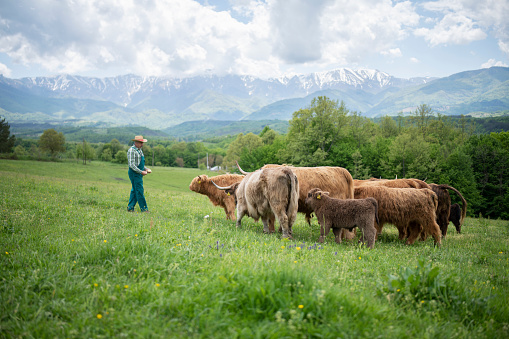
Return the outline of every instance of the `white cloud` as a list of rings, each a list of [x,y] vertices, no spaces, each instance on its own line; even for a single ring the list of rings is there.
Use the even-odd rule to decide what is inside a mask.
[[[410,60],[412,63],[420,63],[420,60],[414,57],[411,57]]]
[[[402,53],[400,49],[398,48],[394,48],[386,51],[382,51],[381,54],[385,56],[396,57],[401,57],[402,55]]]
[[[336,1],[324,11],[321,23],[324,28],[322,38],[323,61],[333,63],[346,63],[359,62],[362,56],[395,49],[394,44],[407,37],[407,29],[418,24],[419,17],[415,12],[412,4],[407,1],[394,4],[390,1]]]
[[[509,40],[508,42],[500,41],[499,41],[498,45],[501,51],[508,55],[509,57]]]
[[[501,67],[507,67],[509,66],[505,63],[501,61],[497,61],[494,59],[489,59],[487,62],[481,65],[481,68],[488,68],[496,66]]]
[[[358,61],[363,55],[386,52],[393,56],[399,54],[395,43],[407,36],[407,27],[418,25],[419,18],[409,0],[402,2],[363,0],[353,2],[345,0],[320,0],[311,2],[306,0],[238,0],[230,12],[218,12],[206,2],[204,6],[193,0],[170,0],[136,1],[104,0],[100,2],[85,0],[46,2],[31,0],[20,6],[13,2],[1,2],[0,7],[0,51],[9,55],[14,61],[24,65],[37,64],[50,71],[75,73],[113,68],[144,75],[190,75],[210,70],[216,73],[240,73],[264,76],[277,75],[281,66],[339,64]],[[246,20],[242,22],[231,16],[239,13]]]
[[[11,75],[11,71],[7,66],[2,63],[0,63],[0,75],[2,75],[6,77],[10,77]]]
[[[469,18],[455,13],[447,13],[440,22],[431,29],[425,28],[419,28],[415,30],[415,34],[422,37],[429,42],[431,46],[446,45],[449,43],[454,44],[466,44],[473,41],[485,39],[488,35]]]
[[[34,65],[55,73],[105,73],[112,70],[125,74],[186,76],[210,71],[216,74],[251,74],[263,77],[280,75],[282,69],[321,69],[363,63],[369,55],[377,56],[402,57],[400,42],[412,37],[411,33],[421,36],[432,45],[466,43],[485,38],[488,32],[496,32],[500,49],[509,54],[509,35],[506,20],[509,0],[487,0],[486,5],[467,0],[442,0],[415,4],[409,1],[373,0],[230,0],[225,0],[215,7],[208,5],[210,1],[176,0],[73,0],[51,1],[25,0],[21,7],[16,1],[0,1],[0,52],[8,55],[13,62],[23,65]],[[432,17],[422,17],[416,12],[421,9],[436,14]],[[214,8],[227,8],[228,2],[233,4],[229,11],[219,11]]]
[[[505,53],[509,55],[509,50],[503,47],[509,45],[509,26],[507,18],[509,17],[509,1],[505,0],[487,0],[483,1],[461,0],[439,0],[435,1],[425,2],[421,4],[422,8],[434,12],[439,16],[443,16],[441,20],[436,20],[435,26],[431,28],[420,28],[415,31],[416,35],[424,37],[432,46],[446,43],[462,44],[477,40],[485,39],[489,33],[499,40],[500,49]]]

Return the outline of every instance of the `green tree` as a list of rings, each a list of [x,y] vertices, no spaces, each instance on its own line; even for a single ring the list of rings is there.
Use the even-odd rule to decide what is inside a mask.
[[[432,153],[432,148],[430,144],[426,142],[420,134],[407,133],[402,134],[395,138],[389,148],[387,159],[381,161],[384,169],[384,177],[389,178],[401,178],[414,177],[419,179],[423,179],[430,176],[430,173],[434,172],[437,163],[433,160]]]
[[[110,143],[111,151],[112,155],[116,155],[118,152],[119,151],[124,150],[124,146],[118,140],[114,138],[115,139],[112,139]]]
[[[425,104],[421,104],[411,116],[411,121],[417,128],[425,139],[426,135],[430,121],[434,115],[434,112],[431,107]]]
[[[348,118],[349,122],[349,131],[352,138],[356,141],[357,149],[360,149],[362,145],[368,142],[368,140],[374,133],[375,127],[372,121],[368,118],[361,116],[361,114],[357,112],[353,112]]]
[[[84,165],[86,165],[87,159],[89,162],[95,158],[95,152],[93,147],[84,139],[83,138],[83,143],[80,143],[76,145],[76,159],[82,159]]]
[[[479,210],[484,216],[488,216],[494,218],[500,217],[509,218],[509,212],[507,212],[507,204],[509,192],[509,148],[508,144],[509,136],[509,132],[503,132],[499,133],[492,133],[489,135],[475,135],[470,137],[466,145],[467,152],[470,156],[472,160],[472,165],[478,188],[481,198]]]
[[[449,157],[444,165],[442,174],[437,182],[448,184],[459,190],[468,203],[468,207],[467,211],[470,215],[474,215],[473,211],[478,211],[482,204],[480,195],[476,185],[476,180],[471,157],[465,152],[464,147],[459,147]],[[451,197],[452,203],[461,203],[461,200],[452,192]]]
[[[53,129],[47,129],[42,134],[39,139],[39,146],[42,151],[49,152],[52,158],[56,158],[59,153],[65,152],[65,138],[62,132],[58,133]]]
[[[123,150],[119,150],[116,154],[114,160],[112,160],[113,162],[121,164],[127,164],[128,161],[127,156],[127,152]]]
[[[235,161],[239,161],[244,151],[244,159],[246,159],[246,155],[248,155],[255,150],[263,145],[262,138],[252,133],[249,133],[245,135],[243,133],[239,133],[236,139],[232,142],[228,148],[225,158],[223,160],[223,164],[229,167],[235,167]],[[244,170],[249,171],[253,170],[256,164],[251,162],[247,163],[242,162],[240,165]]]
[[[395,120],[391,117],[386,115],[387,116],[382,117],[379,124],[379,129],[381,133],[381,135],[385,138],[395,137],[399,134],[398,126]]]
[[[362,155],[359,150],[356,150],[352,155],[353,162],[354,166],[352,170],[350,171],[353,178],[356,179],[362,179],[360,180],[368,179],[370,176],[369,172],[370,172],[369,168],[366,168],[362,160]]]
[[[323,96],[311,100],[311,105],[307,108],[294,112],[289,128],[288,137],[288,145],[285,157],[286,162],[296,165],[307,166],[313,166],[331,164],[331,159],[328,159],[329,153],[334,146],[338,144],[339,140],[343,137],[345,127],[348,121],[347,115],[348,111],[345,106],[344,102],[339,103]]]
[[[14,135],[10,135],[10,125],[5,121],[4,117],[0,122],[0,153],[11,153],[13,149],[16,139]]]
[[[110,148],[106,148],[108,149],[104,149],[101,155],[101,160],[106,161],[112,161],[112,152]]]
[[[14,148],[14,152],[18,158],[23,156],[27,153],[26,152],[23,146],[22,145],[18,145]]]

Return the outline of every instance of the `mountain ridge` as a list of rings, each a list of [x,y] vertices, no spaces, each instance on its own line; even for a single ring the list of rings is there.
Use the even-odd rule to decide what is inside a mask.
[[[259,120],[276,119],[289,120],[295,110],[307,107],[314,96],[325,95],[334,100],[343,100],[350,111],[357,111],[366,116],[396,115],[400,112],[407,112],[424,102],[442,114],[463,114],[471,110],[509,110],[509,68],[493,67],[493,68],[461,72],[444,78],[418,78],[402,79],[377,70],[340,68],[335,70],[265,79],[249,76],[228,75],[224,76],[210,75],[183,78],[161,77],[144,77],[130,74],[104,78],[85,77],[76,75],[61,75],[53,77],[39,77],[11,79],[0,76],[0,108],[8,121],[45,121],[78,119],[83,123],[107,122],[112,125],[140,124],[147,127],[162,129],[188,121],[209,119],[220,120]]]

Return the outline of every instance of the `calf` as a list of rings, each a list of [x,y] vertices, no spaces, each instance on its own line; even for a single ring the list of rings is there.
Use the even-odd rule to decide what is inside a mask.
[[[350,199],[338,199],[329,197],[329,192],[324,192],[317,188],[310,190],[306,199],[306,204],[311,207],[315,214],[320,225],[320,235],[319,242],[322,243],[332,227],[334,233],[336,242],[341,244],[340,229],[347,229],[351,230],[356,227],[362,230],[363,234],[362,241],[367,241],[368,248],[373,248],[375,243],[376,233],[375,222],[378,223],[378,206],[377,201],[373,198],[360,199],[356,200]]]

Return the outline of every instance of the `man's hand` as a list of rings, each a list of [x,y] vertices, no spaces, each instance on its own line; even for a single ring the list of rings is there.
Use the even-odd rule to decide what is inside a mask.
[[[140,173],[144,176],[148,174],[147,171],[145,171],[145,170]]]
[[[152,173],[151,169],[147,168],[146,171],[148,173]]]

